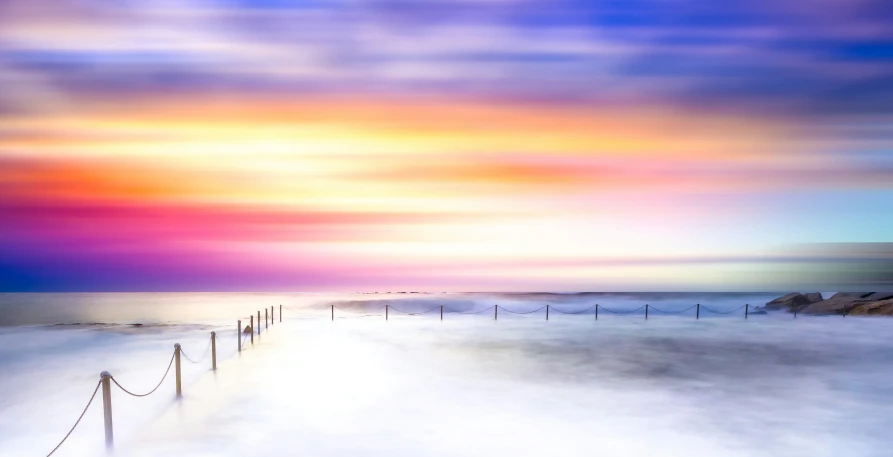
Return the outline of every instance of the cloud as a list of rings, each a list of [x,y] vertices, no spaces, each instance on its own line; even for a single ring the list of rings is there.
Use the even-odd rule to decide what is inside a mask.
[[[60,2],[5,2],[0,27],[0,72],[35,75],[68,95],[87,94],[178,91],[263,91],[399,93],[448,92],[469,95],[620,103],[640,99],[708,108],[751,112],[782,111],[797,114],[889,113],[893,71],[889,65],[892,35],[882,18],[889,8],[879,1],[825,2],[822,8],[805,8],[797,2],[730,2],[720,9],[698,1],[643,2],[315,2],[306,5],[186,1],[145,4],[119,4]]]
[[[595,275],[612,275],[598,260],[629,257],[668,258],[700,268],[712,258],[745,259],[768,241],[850,232],[850,222],[800,214],[805,200],[831,195],[837,212],[867,215],[891,190],[893,163],[890,158],[893,76],[889,1],[733,1],[720,4],[690,0],[420,1],[233,1],[189,0],[142,3],[13,0],[0,3],[0,211],[0,269],[54,285],[99,284],[120,265],[124,284],[187,284],[181,274],[219,286],[239,276],[249,285],[286,284],[294,274],[328,284],[395,279],[434,281],[440,264],[460,269],[480,259],[480,270],[467,269],[462,281],[504,281],[516,261],[526,284],[545,284],[564,273],[577,286]],[[881,219],[869,219],[858,236],[868,239],[886,231]],[[157,271],[179,260],[184,266],[175,273]]]

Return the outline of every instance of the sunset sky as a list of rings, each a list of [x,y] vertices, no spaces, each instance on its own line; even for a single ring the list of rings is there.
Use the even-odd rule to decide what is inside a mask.
[[[539,1],[509,0],[299,1],[101,1],[11,0],[0,2],[0,291],[161,291],[610,290],[740,290],[778,286],[765,276],[798,243],[893,242],[893,2],[849,0],[783,1]]]

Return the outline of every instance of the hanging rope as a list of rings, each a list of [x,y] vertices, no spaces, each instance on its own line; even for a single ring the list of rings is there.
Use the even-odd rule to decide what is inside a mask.
[[[621,315],[630,314],[637,312],[645,308],[646,304],[636,309],[628,311],[615,311],[605,307],[600,307],[600,309],[608,312],[613,314],[617,314]]]
[[[74,424],[68,432],[64,437],[47,455],[47,457],[52,456],[67,439],[79,424],[95,398],[101,384],[101,381],[99,381],[96,386],[87,404],[82,412]]]
[[[143,394],[137,394],[133,393],[126,389],[118,383],[112,375],[111,379],[113,383],[116,385],[123,391],[128,394],[135,397],[144,397],[150,395],[156,391],[161,385],[164,380],[169,373],[169,372],[174,360],[175,352],[171,357],[169,364],[163,376],[156,386],[152,390],[147,393]]]
[[[737,308],[730,311],[724,312],[713,310],[707,307],[702,305],[700,309],[716,314],[731,314],[741,310],[742,309],[743,309],[748,305],[741,306]]]
[[[694,305],[690,307],[680,311],[673,311],[675,312],[661,310],[653,306],[649,306],[649,310],[652,311],[658,312],[658,313],[671,315],[678,314],[682,314],[687,312],[695,308],[698,305]]]
[[[210,349],[211,342],[209,338],[208,343],[208,344],[203,354],[198,361],[195,361],[190,358],[181,347],[181,355],[189,362],[195,364],[197,364],[203,361],[208,356]]]
[[[513,311],[509,309],[502,307],[499,308],[511,314],[520,314],[518,315],[530,314],[542,311],[542,310],[546,309],[546,306],[542,306],[541,308],[530,311],[525,312],[521,312]]]
[[[623,310],[613,309],[598,305],[594,305],[584,309],[575,311],[566,311],[549,304],[550,311],[560,314],[573,315],[590,313],[598,306],[603,311],[611,314],[622,315],[627,315],[641,312],[646,306],[646,304],[631,310]],[[543,311],[547,306],[528,311],[516,311],[500,305],[496,305],[475,311],[461,311],[444,306],[442,311],[454,314],[479,314],[489,312],[497,307],[507,313],[520,315],[537,313]],[[333,308],[349,315],[335,315],[336,319],[372,317],[382,317],[385,313],[371,314],[353,314],[359,312],[370,311],[368,308],[356,309],[344,308],[335,305]],[[411,312],[389,305],[383,305],[377,308],[372,308],[371,311],[376,311],[383,310],[386,306],[391,311],[404,315],[415,316],[435,313],[442,308],[438,305],[420,312]],[[667,315],[679,315],[689,312],[698,306],[694,305],[679,311],[667,311],[647,304],[649,312]],[[702,305],[702,310],[716,314],[731,314],[744,309],[746,305],[727,311],[718,311]],[[302,319],[329,318],[328,314],[302,314],[308,317],[287,317],[284,319]],[[296,311],[291,308],[283,307],[292,311]]]
[[[420,315],[429,313],[441,309],[440,305],[438,305],[426,311],[411,313],[413,312],[408,312],[404,311],[392,306],[389,309],[405,315]]]
[[[366,311],[364,312],[372,311],[376,311],[384,309],[387,305],[381,305],[380,307],[369,309],[364,308],[359,311]],[[349,313],[356,311],[351,309],[341,308],[341,307],[332,305],[333,308],[337,310]]]
[[[566,312],[554,307],[555,306],[550,306],[550,310],[557,312],[561,314],[570,314],[568,315],[577,314],[582,314],[594,309],[596,305],[594,305],[590,307],[585,309],[572,312]]]
[[[458,314],[478,314],[492,310],[495,306],[491,306],[491,307],[483,309],[483,310],[471,312],[466,312],[456,311],[449,308],[443,308],[446,310],[453,313]]]

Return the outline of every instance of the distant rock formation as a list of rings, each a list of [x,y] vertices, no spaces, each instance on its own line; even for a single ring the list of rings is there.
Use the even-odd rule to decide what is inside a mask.
[[[249,334],[253,333],[253,330],[251,326],[249,325],[247,325],[243,331],[243,334]]]
[[[821,293],[820,292],[803,294],[799,293],[790,293],[766,303],[765,310],[787,310],[791,312],[805,308],[815,303],[823,300]]]
[[[856,308],[849,312],[849,315],[880,315],[893,316],[893,298],[889,299],[872,302]]]
[[[770,310],[785,310],[798,313],[822,315],[832,314],[843,315],[893,315],[893,292],[839,292],[824,300],[820,293],[811,293],[807,294],[793,293],[785,295],[767,303],[765,309]]]
[[[813,292],[815,293],[808,293],[804,295],[810,303],[815,303],[823,300],[823,298],[822,294],[818,292]]]

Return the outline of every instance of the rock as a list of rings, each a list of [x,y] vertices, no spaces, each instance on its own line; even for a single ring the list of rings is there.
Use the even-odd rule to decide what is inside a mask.
[[[813,303],[810,299],[800,293],[790,293],[766,303],[765,310],[778,310],[785,309],[789,310],[794,309],[799,309],[807,306]]]
[[[889,298],[889,299],[877,301],[858,306],[849,311],[847,315],[882,315],[893,316],[893,298]]]
[[[790,293],[772,300],[766,303],[765,309],[776,310],[788,307],[797,304],[808,304],[808,300],[800,293]]]
[[[243,334],[251,334],[253,331],[252,327],[249,325],[247,325],[243,331]]]
[[[808,305],[797,311],[806,314],[849,314],[852,309],[875,301],[868,298],[874,293],[866,293],[840,292],[835,294],[828,299]]]
[[[759,307],[760,308],[756,308],[749,310],[749,314],[752,315],[763,315],[768,314],[768,313],[765,308]]]
[[[869,294],[869,296],[863,298],[865,298],[876,301],[887,300],[893,298],[893,292],[876,292]]]
[[[823,300],[823,298],[822,294],[818,292],[813,292],[815,293],[808,293],[804,295],[810,303],[815,303]]]

